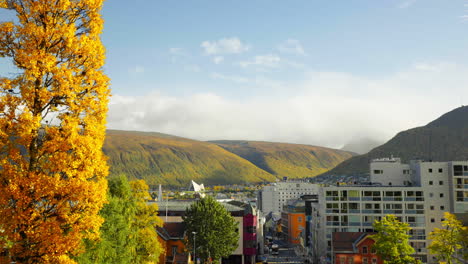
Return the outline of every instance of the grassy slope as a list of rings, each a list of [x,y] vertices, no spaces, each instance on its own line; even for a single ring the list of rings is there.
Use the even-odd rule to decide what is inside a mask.
[[[395,157],[401,157],[405,163],[412,159],[421,159],[439,161],[464,160],[468,160],[468,106],[464,106],[456,109],[445,114],[439,118],[425,126],[411,129],[399,133],[389,141],[366,154],[357,156],[345,161],[325,174],[344,174],[367,173],[369,170],[369,163],[371,159],[394,156]]]
[[[254,165],[238,156],[233,154],[214,144],[166,135],[158,133],[149,133],[109,130],[107,136],[103,150],[109,157],[109,163],[112,175],[123,173],[132,178],[143,178],[150,184],[165,184],[175,186],[188,186],[190,179],[208,184],[217,184],[272,181],[276,178],[267,172],[258,168]]]
[[[262,169],[270,173],[279,177],[286,176],[290,178],[299,178],[312,177],[327,171],[353,155],[350,152],[326,148],[307,145],[280,143],[249,141],[219,141],[211,141],[226,149],[248,160]]]

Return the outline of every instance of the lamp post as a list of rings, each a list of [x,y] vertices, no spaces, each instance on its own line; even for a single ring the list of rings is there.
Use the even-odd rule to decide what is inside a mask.
[[[193,249],[194,255],[194,263],[196,263],[196,256],[195,258],[196,252],[196,236],[197,232],[193,231],[192,233],[194,238],[194,245]]]

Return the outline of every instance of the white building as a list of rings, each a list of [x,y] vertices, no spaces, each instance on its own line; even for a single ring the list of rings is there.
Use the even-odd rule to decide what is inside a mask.
[[[312,247],[316,252],[317,259],[321,259],[325,262],[331,262],[333,254],[331,247],[332,232],[373,232],[372,223],[388,214],[395,214],[401,221],[409,223],[412,228],[410,244],[416,249],[416,256],[426,263],[437,263],[428,252],[427,247],[430,243],[428,236],[436,227],[440,227],[443,220],[443,213],[448,211],[456,213],[468,213],[468,161],[436,162],[413,161],[408,164],[403,164],[396,158],[373,160],[370,166],[372,185],[358,186],[331,186],[321,188],[319,194],[319,202],[313,205],[312,218]]]
[[[266,215],[271,212],[276,215],[279,216],[282,209],[284,204],[285,206],[288,200],[293,199],[299,199],[302,195],[309,194],[317,194],[320,187],[316,184],[312,184],[307,182],[295,181],[282,181],[280,182],[272,183],[271,185],[263,187],[263,189],[259,191],[258,196],[258,205],[260,210]]]

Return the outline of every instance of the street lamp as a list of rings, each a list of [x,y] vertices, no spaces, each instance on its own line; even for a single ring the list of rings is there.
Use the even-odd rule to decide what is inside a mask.
[[[196,236],[197,232],[193,231],[192,233],[194,238],[194,245],[193,249],[194,255],[194,263],[196,263],[196,256],[195,258],[196,252]]]

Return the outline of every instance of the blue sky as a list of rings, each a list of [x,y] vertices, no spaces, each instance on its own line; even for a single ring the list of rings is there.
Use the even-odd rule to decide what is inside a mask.
[[[108,0],[104,6],[105,29],[102,38],[107,50],[107,61],[105,70],[112,80],[112,99],[110,107],[108,127],[118,129],[156,131],[203,140],[216,139],[248,139],[302,143],[338,147],[350,141],[365,137],[387,140],[399,131],[423,125],[450,110],[468,102],[468,0],[362,0],[344,1],[292,0],[288,1],[264,0],[235,1],[195,0],[136,1]],[[0,65],[0,73],[7,67]]]

